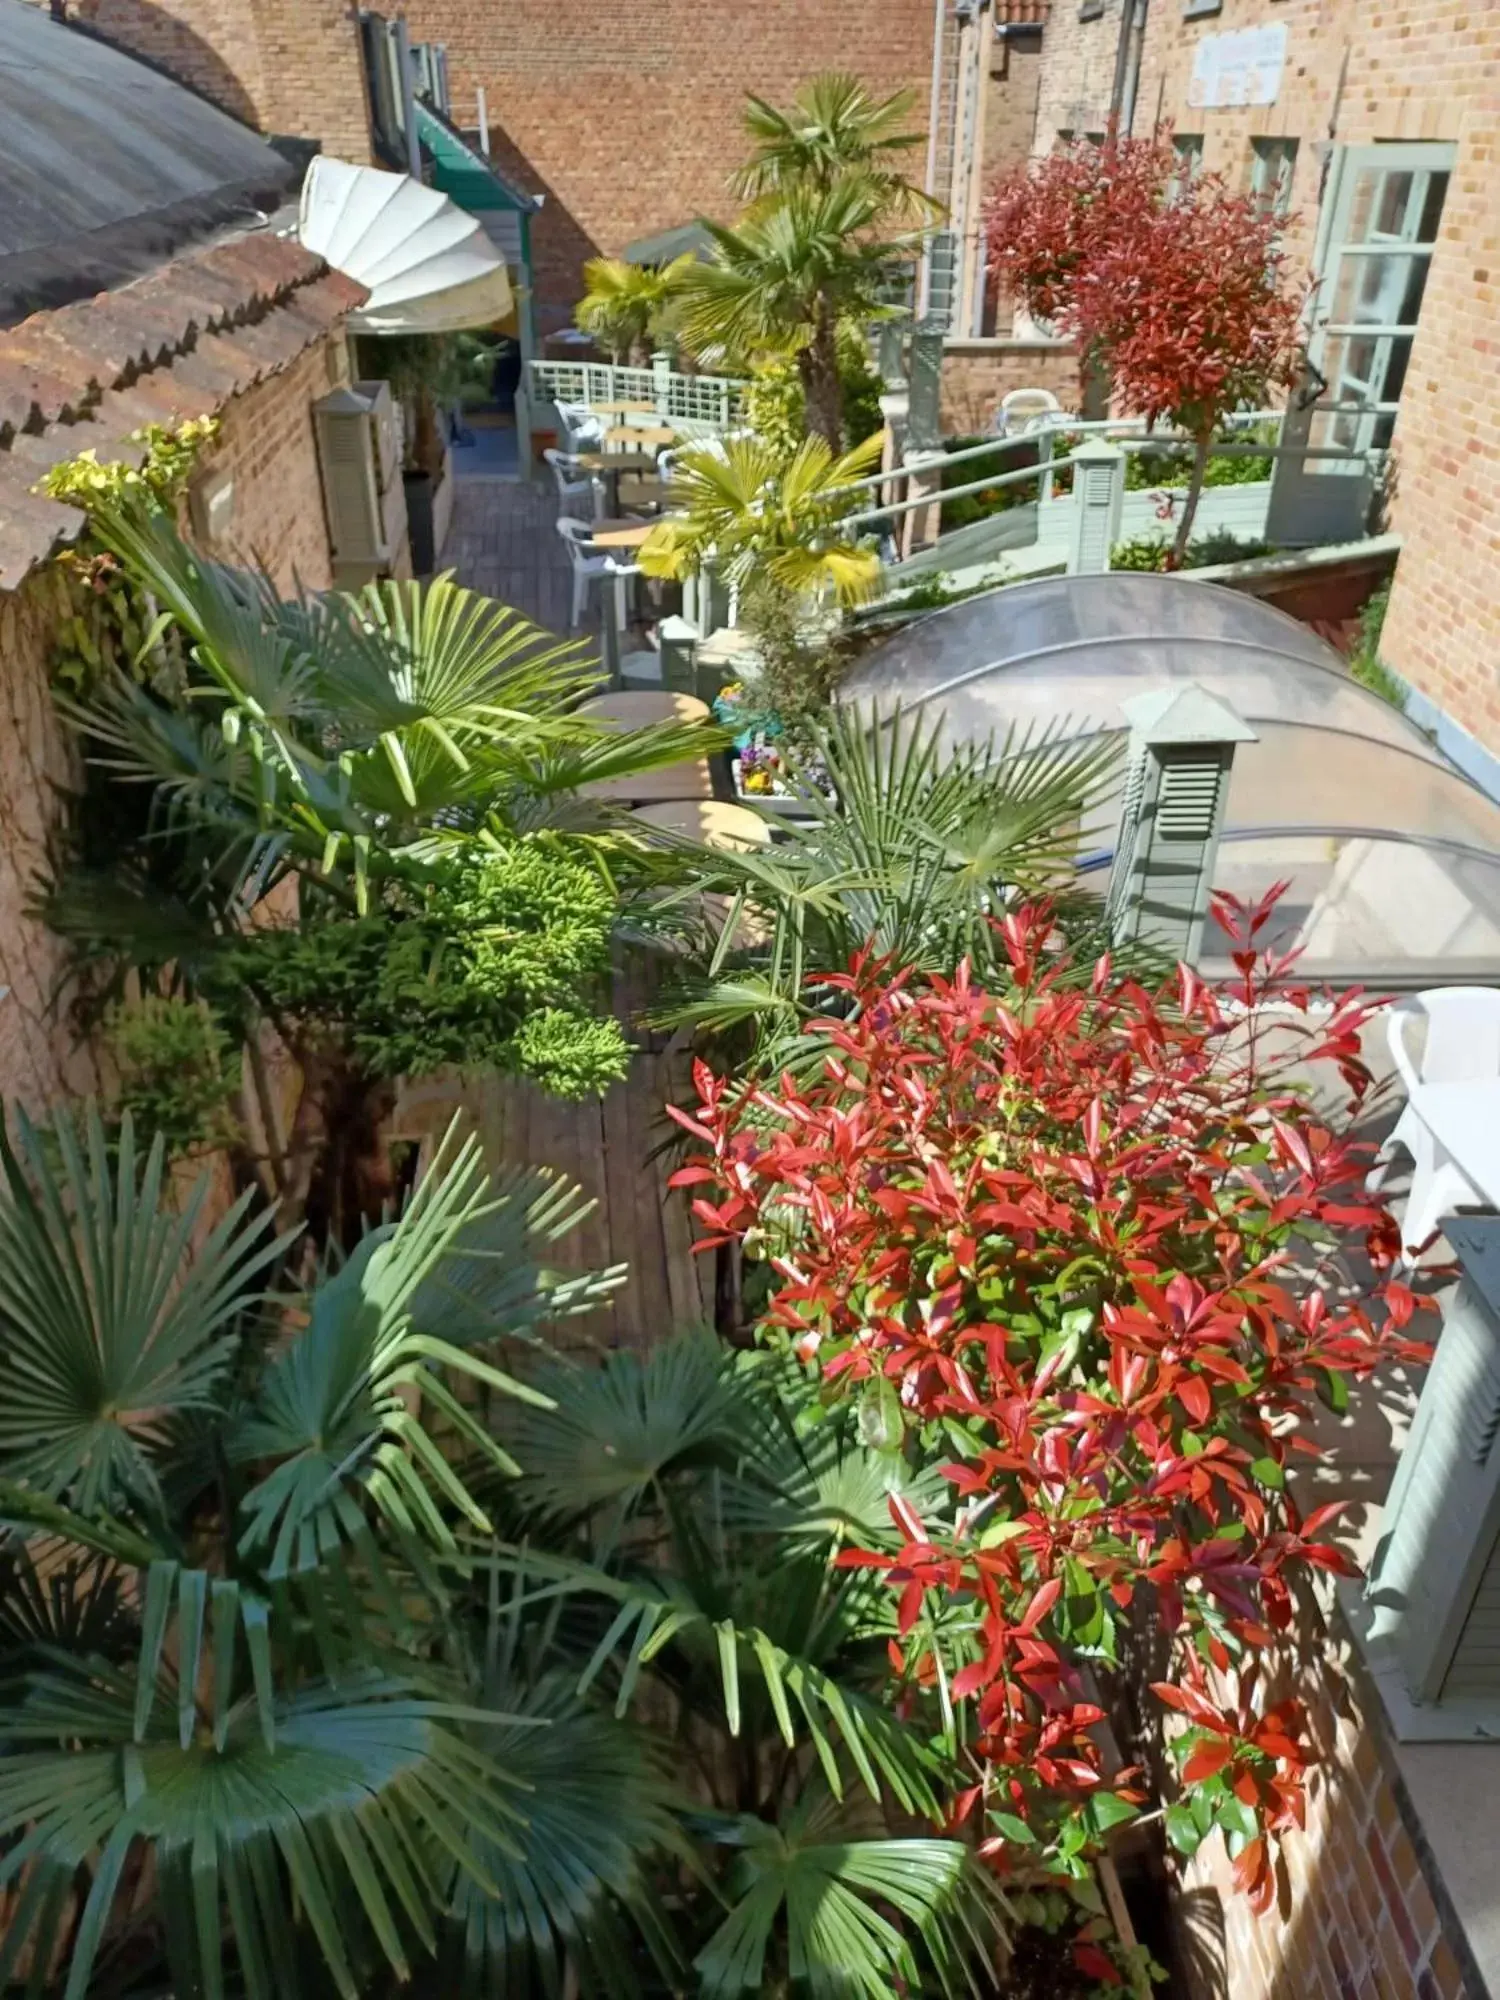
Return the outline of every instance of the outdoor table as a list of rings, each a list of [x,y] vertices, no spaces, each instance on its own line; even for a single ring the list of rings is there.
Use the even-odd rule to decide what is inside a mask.
[[[592,720],[616,722],[623,727],[639,728],[663,722],[709,721],[709,706],[695,697],[667,690],[639,689],[614,691],[593,697],[580,704],[577,713]],[[670,796],[691,796],[685,793]]]
[[[771,845],[771,830],[766,821],[747,808],[715,799],[696,798],[675,800],[636,808],[630,816],[648,825],[698,841],[711,848],[745,852]],[[715,935],[721,933],[733,907],[734,898],[721,892],[703,892],[698,899]],[[735,937],[737,948],[750,948],[765,942],[769,932],[764,918],[751,911],[742,910]]]
[[[674,428],[664,425],[637,425],[624,424],[611,427],[605,433],[604,440],[605,446],[626,446],[631,445],[665,447],[677,442],[678,434]]]
[[[590,451],[577,454],[577,462],[581,468],[602,478],[605,486],[605,499],[611,515],[618,516],[620,511],[619,480],[623,473],[654,474],[656,465],[655,453],[622,451],[614,452]]]
[[[581,796],[632,806],[663,801],[712,800],[713,792],[712,775],[707,757],[699,755],[628,777],[599,780],[579,787]],[[623,728],[641,728],[667,722],[708,721],[709,708],[694,697],[657,690],[625,690],[597,696],[579,705],[578,715]]]
[[[622,517],[608,517],[591,524],[590,539],[594,547],[610,551],[630,551],[640,548],[656,525],[652,521]]]
[[[587,405],[593,414],[606,415],[631,415],[635,414],[652,415],[656,414],[656,405],[639,401],[619,400],[611,400]]]

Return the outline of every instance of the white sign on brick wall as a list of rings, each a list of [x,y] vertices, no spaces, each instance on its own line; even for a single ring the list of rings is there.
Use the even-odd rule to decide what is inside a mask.
[[[1187,101],[1193,109],[1274,104],[1278,94],[1286,54],[1287,25],[1279,23],[1204,37],[1197,45]]]

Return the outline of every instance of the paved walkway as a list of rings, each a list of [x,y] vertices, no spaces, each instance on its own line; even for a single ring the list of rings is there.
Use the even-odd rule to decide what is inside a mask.
[[[562,539],[556,532],[557,496],[551,478],[526,482],[486,476],[468,476],[457,479],[452,526],[440,558],[440,568],[457,570],[460,582],[506,603],[552,631],[567,633],[571,593],[571,570]]]
[[[626,1263],[631,1277],[607,1310],[560,1327],[559,1345],[649,1346],[678,1328],[712,1320],[714,1261],[691,1256],[693,1228],[685,1196],[665,1187],[675,1161],[657,1152],[675,1133],[662,1108],[665,1101],[692,1101],[688,1057],[663,1051],[637,1024],[644,995],[640,970],[621,961],[612,985],[616,1009],[639,1047],[628,1077],[601,1100],[577,1106],[549,1098],[529,1084],[489,1074],[426,1079],[405,1093],[396,1120],[402,1137],[437,1136],[458,1107],[473,1117],[492,1160],[547,1164],[581,1185],[597,1204],[581,1228],[555,1245],[548,1260],[566,1272]],[[555,533],[556,495],[551,479],[523,482],[468,475],[457,484],[453,525],[439,566],[455,569],[461,582],[502,600],[545,627],[566,635],[572,578],[561,538]],[[584,636],[598,631],[592,606]]]

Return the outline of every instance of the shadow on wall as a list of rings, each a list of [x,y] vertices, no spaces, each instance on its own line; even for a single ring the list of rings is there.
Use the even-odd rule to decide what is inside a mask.
[[[216,9],[212,18],[224,24],[228,41],[242,16],[242,30],[235,41],[240,70],[189,25],[146,0],[65,0],[65,19],[70,27],[129,53],[153,69],[188,88],[257,131],[262,128],[256,94],[264,88],[247,0],[229,0],[228,6]]]
[[[500,130],[492,127],[490,135],[491,161],[498,171],[526,192],[544,197],[544,207],[531,218],[531,251],[535,318],[539,336],[571,325],[574,309],[584,290],[582,270],[588,260],[606,254],[526,156]]]

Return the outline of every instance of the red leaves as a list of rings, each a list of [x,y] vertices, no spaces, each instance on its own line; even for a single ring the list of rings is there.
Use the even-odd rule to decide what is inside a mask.
[[[1059,150],[1000,181],[985,206],[985,224],[998,284],[1036,318],[1077,339],[1085,361],[1103,362],[1125,407],[1151,421],[1168,419],[1195,437],[1208,437],[1229,411],[1263,404],[1271,386],[1290,380],[1299,335],[1300,299],[1285,287],[1284,222],[1214,173],[1183,179],[1168,133],[1137,140],[1111,132],[1099,146],[1083,143]],[[1248,937],[1257,935],[1264,905],[1249,913]]]
[[[748,1090],[697,1071],[699,1105],[678,1120],[705,1149],[675,1177],[714,1240],[741,1238],[776,1274],[765,1328],[821,1368],[829,1399],[884,1381],[929,1459],[940,1459],[949,1497],[922,1506],[892,1498],[890,1532],[837,1562],[882,1577],[896,1601],[890,1656],[905,1702],[935,1700],[940,1678],[952,1699],[972,1703],[984,1807],[1045,1843],[1069,1813],[1094,1812],[1107,1778],[1081,1665],[1112,1653],[1114,1630],[1150,1588],[1156,1619],[1178,1648],[1155,1696],[1183,1718],[1184,1782],[1222,1797],[1241,1817],[1237,1867],[1252,1897],[1275,1892],[1269,1839],[1299,1819],[1306,1764],[1300,1715],[1285,1704],[1261,1711],[1244,1680],[1227,1706],[1209,1694],[1197,1657],[1227,1676],[1290,1622],[1297,1575],[1348,1566],[1319,1508],[1303,1523],[1284,1492],[1284,1464],[1314,1390],[1425,1350],[1405,1333],[1420,1303],[1404,1284],[1328,1254],[1317,1290],[1298,1287],[1293,1249],[1307,1240],[1391,1240],[1385,1207],[1364,1193],[1367,1156],[1311,1115],[1290,1071],[1323,1061],[1359,1103],[1369,1082],[1357,1055],[1363,1004],[1340,999],[1321,1012],[1286,984],[1286,962],[1259,949],[1275,904],[1216,904],[1237,955],[1236,1002],[1254,1009],[1274,987],[1288,1034],[1257,1038],[1186,968],[1155,994],[1115,975],[1107,959],[1074,973],[1046,909],[1010,911],[1001,927],[1013,983],[1003,992],[891,970],[868,954],[828,982],[846,997],[847,1015],[818,1029],[828,1055],[822,1075]]]

